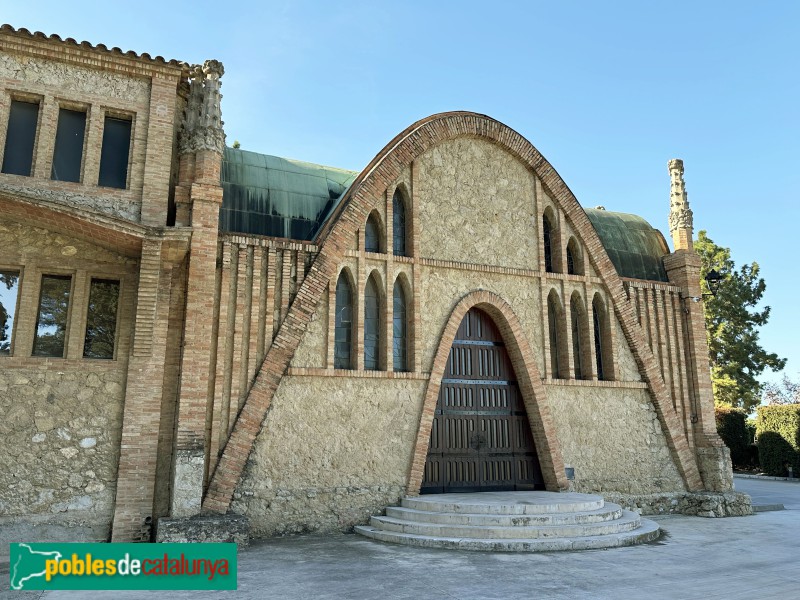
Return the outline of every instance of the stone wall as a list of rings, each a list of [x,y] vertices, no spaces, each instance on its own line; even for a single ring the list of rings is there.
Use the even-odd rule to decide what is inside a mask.
[[[233,499],[232,511],[248,516],[255,537],[310,531],[346,530],[403,496],[421,409],[425,380],[357,377],[310,377],[284,376]]]
[[[498,147],[487,141],[470,138],[458,138],[438,145],[415,161],[414,201],[418,203],[420,223],[416,230],[420,240],[421,256],[478,264],[500,265],[522,268],[538,268],[538,254],[537,217],[534,202],[534,176],[523,164]]]
[[[12,355],[0,357],[0,493],[0,536],[4,541],[50,539],[108,539],[114,505],[121,430],[138,261],[63,234],[7,220],[0,220],[0,267],[20,270],[19,300],[14,322]],[[73,275],[64,359],[30,356],[36,324],[41,275],[52,272]],[[89,283],[92,276],[120,279],[121,283],[115,360],[83,359],[83,347]]]
[[[0,535],[4,535],[9,525],[27,521],[40,527],[45,523],[66,525],[83,521],[91,524],[96,535],[105,540],[110,530],[115,495],[124,390],[124,373],[114,364],[59,366],[55,360],[43,359],[41,367],[0,369],[0,413],[5,416],[0,422],[0,472],[4,473],[4,483],[0,488]]]
[[[555,420],[557,433],[565,464],[575,469],[574,489],[580,492],[603,492],[611,491],[632,494],[684,491],[684,485],[673,461],[657,416],[644,384],[618,387],[616,382],[584,386],[551,384],[546,386],[547,396]]]

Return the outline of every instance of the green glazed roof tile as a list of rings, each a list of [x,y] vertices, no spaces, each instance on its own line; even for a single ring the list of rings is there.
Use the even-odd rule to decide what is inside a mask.
[[[225,231],[307,240],[311,240],[330,214],[347,188],[357,176],[357,172],[322,166],[238,149],[226,148],[224,153],[221,177],[223,189],[223,200],[220,212],[220,230]]]
[[[669,282],[663,264],[663,256],[670,252],[662,233],[654,228],[644,219],[636,215],[612,212],[598,209],[584,209],[620,276],[641,279]]]

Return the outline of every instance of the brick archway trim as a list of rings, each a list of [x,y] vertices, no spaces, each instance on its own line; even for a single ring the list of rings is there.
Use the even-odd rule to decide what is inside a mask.
[[[489,314],[500,331],[514,369],[527,413],[546,487],[550,491],[567,490],[568,486],[560,447],[542,379],[536,366],[532,349],[525,335],[519,320],[511,307],[503,298],[489,291],[480,290],[471,292],[462,298],[454,308],[442,333],[427,386],[406,490],[408,495],[418,495],[421,487],[428,450],[432,425],[443,375],[456,334],[467,312],[472,308],[478,308]]]
[[[211,479],[203,504],[204,512],[226,512],[275,393],[321,297],[343,258],[349,242],[389,185],[396,181],[405,166],[439,142],[463,136],[479,137],[500,146],[523,162],[538,176],[567,215],[587,249],[588,256],[609,292],[615,311],[643,378],[647,382],[660,423],[673,457],[686,486],[691,491],[700,491],[703,486],[693,451],[688,442],[655,358],[636,319],[622,282],[588,218],[574,195],[552,166],[531,143],[511,128],[485,115],[468,112],[448,112],[431,116],[416,122],[393,139],[356,178],[317,237],[320,250],[299,290],[264,360]]]

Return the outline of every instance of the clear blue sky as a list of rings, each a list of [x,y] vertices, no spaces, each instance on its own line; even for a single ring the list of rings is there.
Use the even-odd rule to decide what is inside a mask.
[[[767,282],[766,303],[773,307],[771,322],[762,331],[763,346],[790,360],[786,370],[795,378],[800,372],[799,328],[796,313],[799,269],[795,266],[800,220],[800,2],[681,1],[443,2],[408,0],[401,2],[246,1],[230,2],[148,2],[108,3],[104,13],[96,2],[0,0],[0,20],[12,25],[192,62],[214,57],[225,64],[223,112],[229,143],[239,139],[242,148],[356,170],[362,169],[391,138],[417,119],[442,111],[464,109],[488,114],[522,133],[548,158],[583,204],[639,214],[666,233],[669,196],[668,158],[683,157],[696,230],[707,229],[715,242],[732,248],[736,264],[757,261]]]

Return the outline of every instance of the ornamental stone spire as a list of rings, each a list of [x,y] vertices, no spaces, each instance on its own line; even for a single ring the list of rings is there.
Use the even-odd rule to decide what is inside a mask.
[[[670,230],[675,250],[693,250],[693,213],[689,206],[683,175],[684,171],[683,161],[679,159],[671,159],[668,164],[671,181],[670,208],[669,220]]]
[[[198,65],[191,67],[189,78],[189,95],[179,143],[179,153],[184,154],[205,150],[223,154],[225,139],[221,117],[221,106],[220,79],[224,73],[224,68],[221,62],[214,60],[207,60],[202,66]]]

